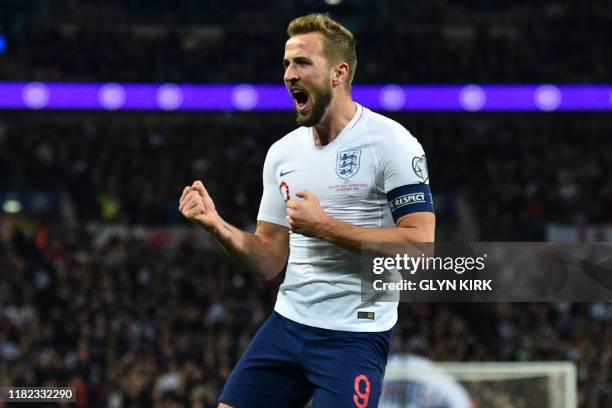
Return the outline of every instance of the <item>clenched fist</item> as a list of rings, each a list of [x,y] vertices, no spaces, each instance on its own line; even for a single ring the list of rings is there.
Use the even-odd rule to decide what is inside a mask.
[[[290,227],[291,231],[307,236],[313,237],[317,237],[321,231],[322,227],[328,222],[330,217],[324,211],[317,197],[308,190],[297,192],[297,197],[302,198],[302,201],[291,200],[287,201],[287,221]]]
[[[210,232],[221,225],[222,221],[215,208],[214,203],[201,181],[197,180],[190,186],[186,186],[183,191],[179,201],[179,210],[184,217],[202,226]]]

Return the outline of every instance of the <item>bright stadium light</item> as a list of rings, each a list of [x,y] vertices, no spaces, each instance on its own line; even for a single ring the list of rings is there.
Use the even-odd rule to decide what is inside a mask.
[[[0,55],[4,54],[6,51],[8,42],[6,37],[4,34],[0,34]]]
[[[466,86],[460,91],[459,100],[460,104],[465,110],[470,111],[478,111],[485,105],[486,101],[486,94],[481,86],[472,84]]]
[[[7,199],[3,204],[3,210],[7,213],[12,214],[17,213],[21,211],[22,207],[21,203],[18,200],[14,199]]]
[[[109,83],[104,85],[100,88],[99,95],[99,102],[105,109],[110,110],[116,110],[121,108],[125,104],[126,98],[126,94],[123,86],[115,83]]]
[[[0,82],[0,109],[97,110],[186,111],[293,111],[293,103],[284,86],[278,84],[136,84],[9,82]],[[448,85],[428,84],[382,84],[378,85],[355,85],[352,90],[355,101],[374,110],[397,111],[437,111],[441,112],[476,111],[530,111],[534,112],[563,111],[612,111],[612,84],[566,84],[562,85],[542,84],[452,84]]]
[[[404,105],[406,101],[406,96],[404,90],[399,86],[394,84],[385,86],[380,90],[379,95],[379,101],[381,105],[387,110],[392,111],[396,111],[401,109]]]
[[[232,91],[231,97],[232,103],[234,107],[241,111],[248,111],[253,110],[256,106],[259,100],[259,96],[257,91],[255,87],[249,84],[240,84],[235,87]]]
[[[179,108],[183,102],[183,95],[182,91],[180,87],[174,84],[164,84],[159,87],[156,94],[157,104],[164,110],[171,111]]]
[[[343,1],[341,0],[325,0],[325,3],[329,5],[336,6],[334,5],[338,5]]]
[[[48,103],[50,98],[50,94],[48,89],[46,85],[40,82],[32,82],[25,85],[23,89],[21,97],[24,103],[28,108],[33,109],[41,109],[46,107]]]
[[[561,103],[562,98],[561,93],[558,87],[549,84],[545,84],[538,87],[535,92],[534,96],[534,100],[537,107],[542,110],[548,112],[553,111],[557,109]]]

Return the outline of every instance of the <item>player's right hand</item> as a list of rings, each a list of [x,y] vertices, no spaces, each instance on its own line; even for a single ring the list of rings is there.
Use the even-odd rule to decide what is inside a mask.
[[[179,201],[179,211],[185,218],[202,226],[207,230],[211,231],[219,227],[222,221],[215,208],[214,203],[201,181],[197,180],[190,186],[186,186],[183,191]]]

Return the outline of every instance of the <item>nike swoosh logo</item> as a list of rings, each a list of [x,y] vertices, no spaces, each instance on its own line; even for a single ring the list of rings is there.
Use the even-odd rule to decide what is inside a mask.
[[[297,171],[298,170],[294,170],[283,172],[281,169],[280,173],[280,177],[283,177],[290,173]]]

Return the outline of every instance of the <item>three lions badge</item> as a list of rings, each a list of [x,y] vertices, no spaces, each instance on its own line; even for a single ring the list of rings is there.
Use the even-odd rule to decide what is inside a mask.
[[[338,176],[344,179],[348,179],[354,176],[358,172],[360,165],[360,160],[361,150],[351,150],[349,151],[343,151],[337,153],[337,159],[336,172]]]

